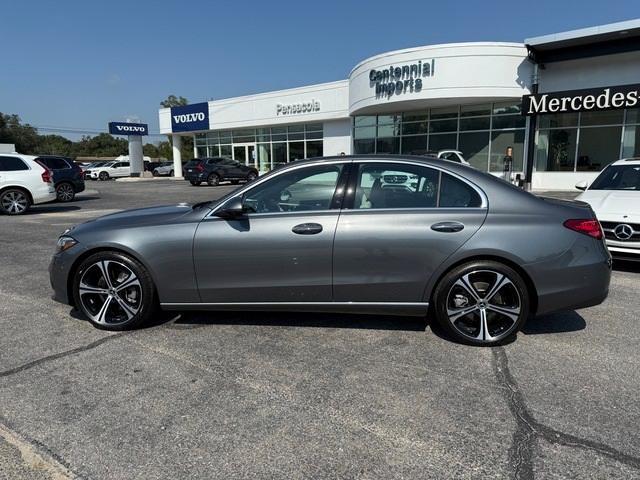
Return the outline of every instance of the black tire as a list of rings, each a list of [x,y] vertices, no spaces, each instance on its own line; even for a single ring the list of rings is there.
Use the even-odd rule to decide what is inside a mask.
[[[58,201],[64,203],[73,201],[75,198],[75,192],[74,188],[72,184],[68,182],[62,182],[56,186],[56,196]]]
[[[158,306],[153,280],[143,265],[136,260],[122,253],[110,251],[101,251],[86,258],[77,269],[73,279],[73,295],[76,308],[97,328],[114,331],[127,330],[137,328],[150,320],[156,311]],[[127,275],[120,282],[119,277],[127,271],[135,275],[139,285],[126,286],[133,277]],[[81,294],[80,287],[81,279],[84,285],[105,290],[105,293],[94,293],[85,288]],[[100,282],[100,277],[106,269],[111,277],[111,287],[104,281]],[[118,285],[123,285],[123,290],[117,291]],[[105,309],[106,300],[110,301]]]
[[[171,177],[175,176],[174,175],[174,170],[170,170],[169,175]]]
[[[212,173],[208,176],[207,180],[207,184],[210,186],[218,186],[221,180],[220,176],[216,173]]]
[[[31,200],[29,194],[25,190],[18,188],[8,188],[0,193],[0,212],[5,214],[14,216],[17,215],[21,215],[27,212],[31,206]]]
[[[201,181],[190,181],[191,185],[194,186],[199,186],[201,183]]]
[[[152,174],[154,177],[158,177],[159,175],[159,174],[157,170],[158,169],[154,169],[152,172]]]
[[[239,180],[235,179],[236,180],[231,180],[231,184],[235,185],[239,184]]]
[[[253,181],[258,177],[257,173],[253,172],[249,172],[249,173],[246,178],[246,182],[248,183]]]
[[[484,346],[498,345],[516,334],[525,322],[529,314],[530,299],[527,287],[520,274],[506,265],[495,261],[473,261],[454,268],[443,277],[438,284],[432,297],[433,311],[438,322],[447,333],[459,342],[473,345]]]
[[[99,173],[99,178],[101,181],[105,181],[109,180],[110,177],[108,172],[104,171]]]

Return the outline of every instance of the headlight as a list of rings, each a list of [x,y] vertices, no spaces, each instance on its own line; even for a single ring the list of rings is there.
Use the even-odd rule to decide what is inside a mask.
[[[58,253],[61,252],[65,251],[72,247],[78,243],[75,239],[69,236],[64,235],[58,238],[56,250]]]

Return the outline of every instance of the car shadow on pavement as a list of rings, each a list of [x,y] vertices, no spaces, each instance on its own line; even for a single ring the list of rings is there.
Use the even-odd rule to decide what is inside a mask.
[[[170,326],[177,329],[185,329],[202,327],[210,325],[239,325],[332,328],[386,330],[425,331],[428,321],[423,317],[415,317],[327,313],[292,312],[220,311],[218,312],[185,312]]]
[[[582,330],[586,328],[586,322],[582,316],[575,311],[570,311],[566,312],[561,312],[547,315],[543,315],[529,319],[521,330],[525,335],[552,334],[572,332]]]
[[[45,213],[51,213],[68,212],[80,210],[81,208],[80,206],[68,204],[61,204],[51,203],[49,204],[37,205],[28,210],[24,215],[26,216],[31,215],[35,215]]]
[[[614,259],[613,264],[613,270],[622,272],[631,273],[640,273],[640,261],[636,261],[622,260]]]

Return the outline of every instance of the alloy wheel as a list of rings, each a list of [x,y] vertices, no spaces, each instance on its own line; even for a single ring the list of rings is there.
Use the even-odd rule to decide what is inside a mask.
[[[477,270],[462,275],[453,283],[447,295],[446,304],[446,314],[451,325],[459,334],[474,341],[495,342],[509,335],[517,324],[522,311],[522,299],[514,282],[505,274],[492,270]]]
[[[142,286],[136,274],[127,266],[120,262],[112,260],[100,260],[87,268],[82,274],[78,287],[78,294],[84,311],[96,324],[114,326],[128,322],[139,312],[142,306]]]
[[[17,190],[10,190],[2,195],[0,202],[3,210],[7,213],[11,215],[17,215],[25,212],[28,208],[29,204],[29,200],[24,192]]]
[[[75,193],[71,185],[67,183],[63,183],[57,187],[57,192],[56,190],[58,200],[62,202],[69,202],[73,200]]]

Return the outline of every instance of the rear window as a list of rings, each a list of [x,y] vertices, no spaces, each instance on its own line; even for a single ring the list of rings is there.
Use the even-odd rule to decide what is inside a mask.
[[[14,171],[29,170],[28,166],[19,158],[15,157],[4,156],[0,156],[0,171]]]
[[[66,169],[71,168],[64,159],[56,157],[42,157],[37,159],[41,163],[45,164],[49,168],[55,170],[62,169]]]
[[[186,163],[185,167],[187,168],[191,167],[192,168],[197,166],[203,162],[204,161],[199,159],[197,160],[192,160]]]

